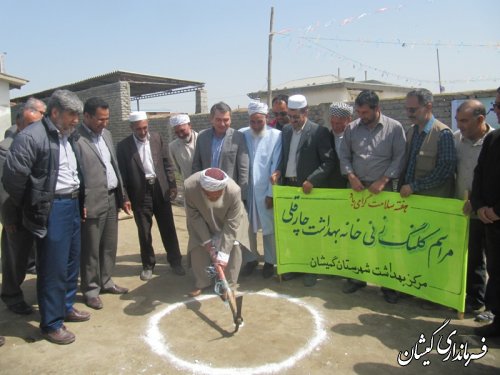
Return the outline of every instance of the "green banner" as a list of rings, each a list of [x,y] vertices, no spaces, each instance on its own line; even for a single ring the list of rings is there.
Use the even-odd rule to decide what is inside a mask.
[[[468,230],[468,218],[462,214],[463,201],[457,200],[413,195],[404,199],[397,193],[383,192],[375,196],[367,191],[359,193],[349,189],[314,189],[310,195],[303,194],[301,188],[273,186],[276,243],[277,247],[278,273],[297,272],[337,275],[362,280],[409,294],[463,311],[465,304],[465,296]]]

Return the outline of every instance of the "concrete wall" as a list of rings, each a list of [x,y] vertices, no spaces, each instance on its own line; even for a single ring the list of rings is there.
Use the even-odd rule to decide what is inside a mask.
[[[15,121],[15,116],[13,117],[11,116],[10,99],[10,88],[9,83],[3,80],[0,80],[0,139],[3,139],[3,135],[6,129],[8,129]]]
[[[114,142],[116,143],[130,134],[128,116],[131,110],[130,99],[130,88],[128,82],[119,82],[78,92],[78,96],[84,101],[93,96],[100,96],[110,104],[110,124],[109,129],[113,135]],[[445,124],[450,125],[452,116],[451,105],[452,100],[475,98],[479,99],[496,96],[496,89],[480,91],[457,93],[438,94],[434,96],[434,116]],[[398,120],[406,127],[410,125],[405,109],[405,96],[392,99],[381,99],[381,105],[382,113]],[[150,117],[150,130],[159,132],[167,143],[175,137],[169,125],[169,114]],[[317,105],[310,105],[309,110],[309,117],[312,121],[325,126],[329,126],[329,108],[330,102]],[[209,120],[209,113],[190,114],[192,126],[195,130],[200,131],[211,126]],[[246,110],[240,109],[232,112],[232,127],[238,129],[248,126],[248,114]],[[14,108],[11,115],[10,126],[18,110]]]

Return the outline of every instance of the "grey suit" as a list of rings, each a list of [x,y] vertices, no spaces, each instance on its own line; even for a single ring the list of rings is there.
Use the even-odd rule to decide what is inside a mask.
[[[128,200],[125,195],[116,157],[111,134],[108,130],[103,129],[102,136],[111,156],[111,164],[118,180],[118,187],[108,191],[108,183],[106,175],[106,167],[99,151],[88,129],[81,125],[77,128],[80,136],[76,144],[81,153],[81,169],[85,182],[85,198],[86,220],[82,223],[81,232],[81,291],[86,299],[97,297],[102,289],[112,288],[114,284],[111,277],[115,265],[117,248],[118,216],[118,209],[123,206],[124,201]]]
[[[240,186],[242,197],[246,201],[249,175],[249,157],[245,139],[242,133],[228,127],[225,135],[221,152],[219,165],[217,167],[221,169]],[[212,139],[214,135],[214,131],[212,127],[199,133],[193,159],[192,172],[195,173],[211,167],[212,155]]]

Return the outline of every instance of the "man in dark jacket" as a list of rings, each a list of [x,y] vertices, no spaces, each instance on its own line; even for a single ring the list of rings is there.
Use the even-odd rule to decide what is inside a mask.
[[[169,156],[168,144],[163,142],[159,133],[149,132],[147,113],[139,111],[131,113],[129,118],[132,134],[117,144],[117,157],[124,187],[130,200],[138,231],[142,264],[143,268],[140,275],[141,280],[146,281],[151,280],[156,262],[155,253],[152,244],[151,228],[153,215],[156,219],[164,247],[167,254],[167,260],[170,264],[174,273],[180,276],[185,275],[185,271],[181,263],[181,255],[172,211],[171,202],[177,196],[177,188],[174,171],[174,167]]]
[[[472,209],[476,212],[478,217],[485,225],[485,236],[486,260],[488,275],[486,290],[486,298],[490,303],[491,310],[495,317],[491,324],[475,329],[475,333],[482,337],[500,337],[500,254],[499,250],[500,244],[500,129],[496,129],[485,137],[475,170],[472,186],[471,201]],[[494,110],[500,124],[500,86],[497,90]]]
[[[38,260],[37,294],[41,318],[40,325],[43,337],[56,344],[69,344],[75,340],[75,335],[66,329],[63,321],[78,322],[88,320],[91,315],[87,312],[79,311],[73,307],[77,290],[80,253],[80,225],[81,217],[79,194],[82,183],[78,171],[78,155],[74,146],[73,132],[79,121],[79,116],[83,106],[76,94],[66,90],[56,90],[49,99],[46,116],[17,135],[8,153],[3,172],[3,181],[5,189],[16,205],[22,207],[24,227],[36,237]]]

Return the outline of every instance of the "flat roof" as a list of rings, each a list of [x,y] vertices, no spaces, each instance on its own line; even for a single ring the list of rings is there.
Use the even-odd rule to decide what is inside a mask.
[[[10,75],[4,73],[0,73],[0,80],[5,81],[9,84],[9,89],[19,89],[28,82],[30,82],[28,80]]]
[[[199,88],[204,87],[204,82],[191,81],[151,75],[122,71],[117,71],[112,72],[69,84],[12,99],[15,102],[24,101],[31,97],[42,99],[49,97],[56,89],[66,89],[75,92],[82,91],[91,88],[123,81],[128,82],[130,86],[130,90],[131,100],[137,100],[146,98],[173,94],[194,91]]]

